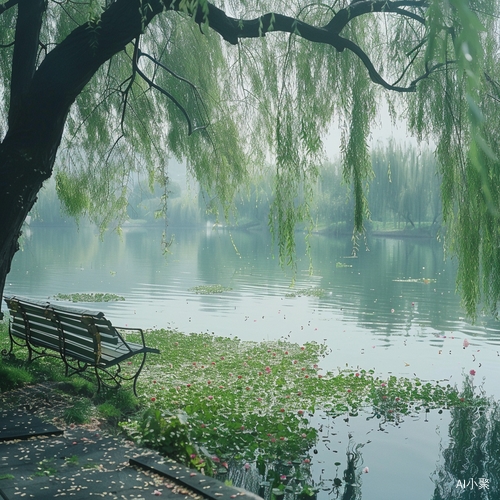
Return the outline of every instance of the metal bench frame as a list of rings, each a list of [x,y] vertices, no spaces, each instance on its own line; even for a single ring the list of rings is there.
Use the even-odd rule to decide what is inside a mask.
[[[147,353],[161,353],[158,349],[146,347],[143,329],[115,327],[105,318],[103,313],[63,306],[55,306],[48,302],[37,301],[22,297],[4,295],[4,299],[10,311],[9,333],[10,341],[10,350],[2,349],[2,355],[7,356],[13,355],[14,346],[27,347],[29,352],[28,362],[43,356],[50,356],[63,359],[66,376],[82,374],[91,367],[96,375],[99,393],[102,387],[119,387],[123,381],[133,380],[133,392],[137,396],[136,388],[137,380],[145,363]],[[142,360],[136,372],[131,374],[122,372],[121,363],[136,355],[142,355]],[[140,333],[142,344],[126,341],[120,331]],[[133,369],[128,365],[128,370]]]

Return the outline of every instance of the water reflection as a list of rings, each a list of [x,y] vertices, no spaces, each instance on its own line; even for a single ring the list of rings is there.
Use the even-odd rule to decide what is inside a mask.
[[[498,500],[500,493],[500,408],[497,401],[489,408],[480,409],[472,408],[458,408],[451,410],[452,420],[449,429],[449,445],[442,450],[443,462],[434,473],[435,491],[432,500],[453,499],[478,500]],[[466,388],[466,393],[471,389]]]
[[[335,455],[337,461],[328,469],[313,460],[309,463],[302,461],[287,462],[276,457],[272,460],[263,456],[250,466],[237,460],[230,461],[228,470],[216,476],[222,480],[230,480],[234,486],[241,487],[260,495],[266,500],[310,500],[323,499],[359,500],[363,498],[374,500],[426,499],[433,500],[498,500],[500,489],[500,411],[498,403],[493,403],[488,409],[457,408],[446,413],[451,419],[448,429],[448,444],[441,447],[438,456],[432,456],[432,450],[428,450],[426,465],[434,461],[438,463],[434,472],[427,470],[419,464],[412,464],[408,471],[404,455],[395,458],[404,464],[384,470],[383,464],[374,462],[372,467],[367,467],[363,452],[374,445],[371,439],[362,440],[348,432],[344,457]],[[313,468],[320,468],[322,475],[313,474]],[[310,452],[321,446],[319,441]],[[380,459],[384,460],[384,454],[380,452]],[[373,481],[373,474],[380,475]],[[404,424],[412,426],[411,421]]]

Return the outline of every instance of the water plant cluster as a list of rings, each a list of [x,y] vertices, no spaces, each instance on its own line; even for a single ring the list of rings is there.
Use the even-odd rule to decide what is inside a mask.
[[[59,300],[65,300],[75,302],[104,302],[121,301],[125,301],[124,297],[109,293],[81,293],[65,294],[59,293],[54,295],[54,299]]]
[[[188,289],[188,291],[198,294],[215,294],[222,293],[227,291],[231,291],[233,289],[230,287],[225,287],[219,284],[216,284],[212,285],[202,285],[194,287]]]
[[[316,288],[308,288],[304,289],[301,289],[292,291],[284,295],[288,298],[293,298],[302,296],[315,297],[321,297],[325,295],[326,293],[324,289]]]
[[[387,421],[399,422],[405,416],[436,408],[440,410],[458,406],[486,404],[475,395],[466,401],[452,385],[398,377],[379,378],[373,369],[347,368],[324,372],[319,364],[329,351],[327,346],[311,342],[300,345],[283,341],[257,342],[243,341],[237,338],[224,338],[209,334],[185,334],[170,330],[148,331],[148,344],[160,349],[162,354],[147,365],[140,379],[139,391],[151,408],[144,420],[127,424],[129,432],[157,448],[168,446],[165,429],[180,428],[203,454],[190,447],[190,465],[198,467],[208,462],[217,471],[221,464],[237,459],[247,463],[262,458],[287,464],[307,463],[312,458],[309,454],[318,437],[317,429],[311,425],[311,417],[318,411],[334,416],[356,416],[362,409]]]

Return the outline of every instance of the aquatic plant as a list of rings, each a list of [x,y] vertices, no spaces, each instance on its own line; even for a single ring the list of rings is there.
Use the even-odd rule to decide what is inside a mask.
[[[317,288],[310,288],[306,289],[302,289],[293,291],[286,294],[285,293],[285,297],[290,298],[298,297],[302,296],[317,297],[321,297],[325,295],[325,290]]]
[[[188,291],[198,294],[216,294],[221,293],[232,290],[233,289],[229,287],[225,287],[219,284],[214,284],[216,285],[202,285],[194,287],[188,289]]]
[[[356,416],[362,409],[388,421],[398,421],[401,417],[434,408],[444,409],[462,405],[483,404],[483,400],[474,396],[464,401],[452,385],[393,376],[383,379],[375,375],[375,371],[345,367],[334,372],[323,373],[319,365],[329,351],[327,346],[311,342],[301,345],[280,341],[256,343],[206,334],[185,334],[169,330],[148,331],[148,343],[162,351],[156,364],[148,363],[139,382],[139,392],[143,394],[145,403],[165,415],[185,415],[187,429],[194,443],[207,448],[209,454],[219,457],[224,463],[234,458],[249,461],[265,455],[269,460],[292,461],[309,459],[308,453],[317,438],[317,431],[310,423],[311,416],[320,411],[332,416]]]
[[[81,293],[65,294],[59,293],[54,296],[54,299],[59,300],[65,300],[75,302],[102,302],[121,301],[125,301],[125,298],[115,294],[107,293]]]

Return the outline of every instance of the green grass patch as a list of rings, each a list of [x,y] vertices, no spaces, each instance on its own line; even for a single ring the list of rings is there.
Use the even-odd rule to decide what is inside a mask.
[[[0,363],[0,392],[4,392],[15,389],[33,383],[35,379],[34,375],[22,367],[15,366],[11,363],[3,359]]]
[[[84,424],[89,423],[92,413],[93,406],[91,401],[85,397],[81,399],[76,399],[73,405],[65,409],[63,415],[63,420],[68,424]]]

